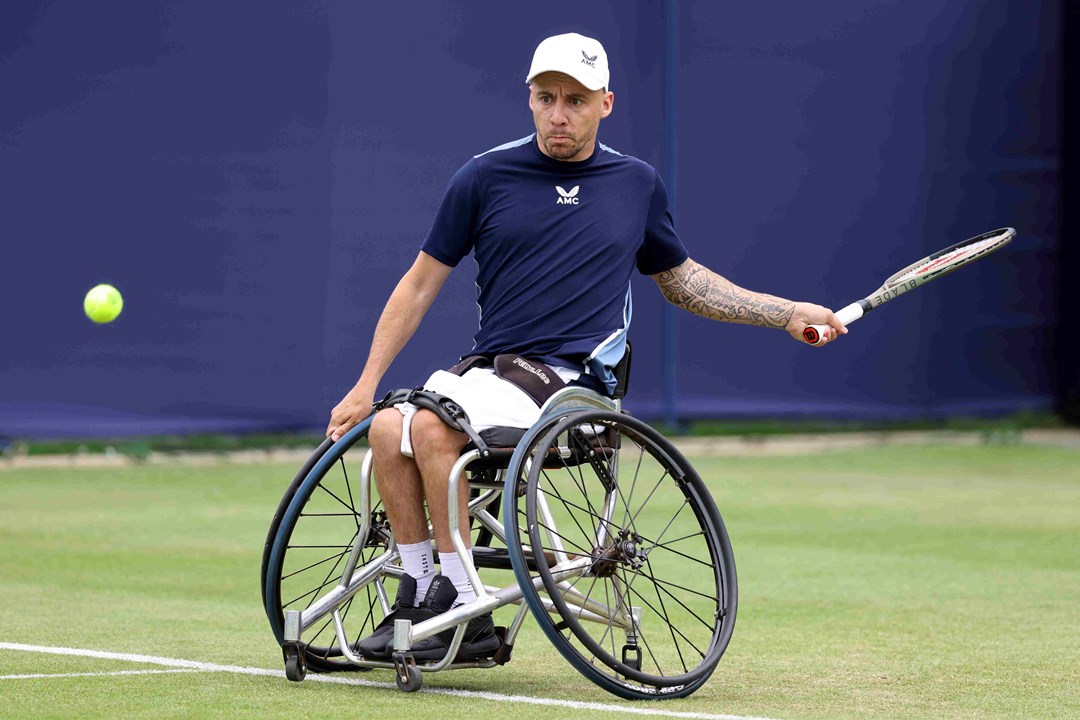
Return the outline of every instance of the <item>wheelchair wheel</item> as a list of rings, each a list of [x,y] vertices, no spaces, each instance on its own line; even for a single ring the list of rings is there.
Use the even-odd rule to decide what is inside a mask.
[[[533,615],[558,651],[582,674],[609,692],[628,699],[683,698],[696,690],[709,678],[730,640],[738,605],[734,559],[723,522],[710,495],[698,475],[672,444],[643,422],[617,412],[594,409],[579,409],[540,421],[519,443],[507,473],[504,502],[507,544],[515,575]]]
[[[263,602],[271,628],[280,644],[284,639],[284,610],[303,610],[338,584],[361,523],[359,486],[361,465],[367,449],[365,439],[370,421],[364,421],[335,443],[328,439],[315,451],[296,476],[282,499],[268,533],[262,561]],[[337,643],[332,618],[327,618],[304,633],[306,668],[317,672],[360,669],[344,659]],[[351,643],[372,632],[383,616],[375,586],[373,582],[364,587],[341,608],[343,623]],[[362,551],[358,568],[387,550],[389,535],[377,498],[373,497],[371,504],[372,531]]]

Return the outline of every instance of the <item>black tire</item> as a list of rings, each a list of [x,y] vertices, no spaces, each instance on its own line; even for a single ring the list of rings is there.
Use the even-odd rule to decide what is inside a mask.
[[[701,687],[714,670],[731,637],[737,609],[737,586],[733,554],[723,522],[702,480],[676,448],[648,425],[627,415],[599,409],[578,409],[543,419],[520,441],[507,474],[503,513],[511,562],[529,608],[558,651],[583,675],[610,693],[629,699],[683,698]],[[559,541],[568,563],[586,564],[578,574],[562,584],[557,576]],[[580,615],[581,596],[614,610],[587,622]],[[625,637],[626,611],[631,606],[642,610],[635,644]],[[537,576],[543,582],[539,592],[532,587]],[[614,618],[621,610],[623,627]]]
[[[366,420],[335,443],[327,439],[309,458],[286,491],[271,524],[263,554],[262,577],[264,607],[272,630],[279,644],[284,641],[284,610],[303,610],[340,580],[348,554],[360,528],[358,484],[361,464],[367,449],[365,440],[371,420]],[[331,618],[327,618],[304,633],[304,658],[307,669],[316,672],[363,669],[351,664],[341,655]],[[370,634],[382,617],[375,586],[369,583],[342,607],[341,613],[350,644]],[[374,528],[358,562],[359,568],[386,550],[388,535]],[[382,521],[377,497],[372,497],[372,514],[378,522]],[[393,597],[393,587],[386,590]]]

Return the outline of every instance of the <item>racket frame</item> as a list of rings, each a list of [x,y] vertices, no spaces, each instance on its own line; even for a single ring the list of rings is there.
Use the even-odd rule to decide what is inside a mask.
[[[969,238],[961,242],[938,251],[895,272],[876,290],[866,297],[840,309],[834,313],[843,325],[850,324],[884,303],[985,256],[1010,242],[1016,234],[1015,228],[1004,227]],[[953,262],[947,262],[935,267],[934,262],[960,249],[974,245],[996,237],[996,242],[990,243],[978,252],[964,256]],[[803,332],[804,341],[812,345],[821,345],[829,325],[809,325]],[[930,265],[930,270],[919,273],[918,269]]]

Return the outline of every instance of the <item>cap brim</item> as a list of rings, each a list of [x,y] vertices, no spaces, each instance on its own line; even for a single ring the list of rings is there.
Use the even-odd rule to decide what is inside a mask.
[[[601,90],[605,87],[605,83],[601,80],[586,73],[580,71],[575,67],[554,67],[545,66],[541,69],[532,68],[525,82],[529,84],[539,75],[549,72],[556,72],[570,77],[578,82],[588,90],[593,91]]]

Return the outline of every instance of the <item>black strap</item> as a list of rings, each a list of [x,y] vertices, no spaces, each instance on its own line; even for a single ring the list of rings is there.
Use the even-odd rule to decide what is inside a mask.
[[[528,395],[540,408],[553,394],[568,385],[550,366],[538,360],[508,353],[493,356],[487,355],[476,355],[465,357],[447,371],[460,377],[473,368],[493,368],[497,376],[516,386]],[[582,382],[574,381],[569,384],[584,386],[606,395],[606,388],[595,378],[582,375]]]
[[[475,355],[466,357],[447,370],[451,373],[458,376],[462,376],[469,370],[476,367],[485,368],[489,368],[493,366],[493,361],[491,357],[486,355]]]
[[[449,397],[417,387],[412,389],[405,388],[389,392],[384,398],[373,406],[374,412],[406,402],[410,403],[433,412],[450,427],[464,433],[484,458],[491,454],[488,446],[472,426],[464,409]]]

